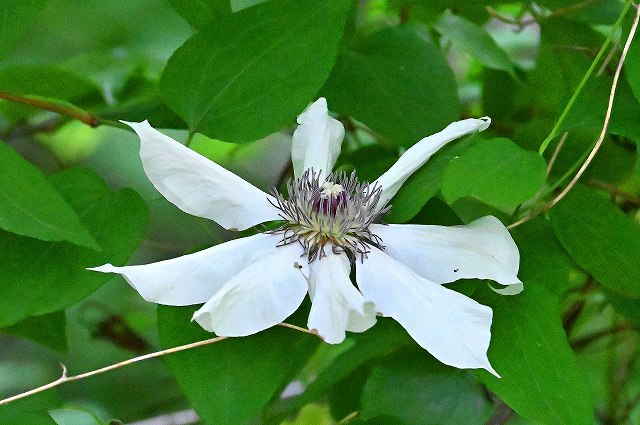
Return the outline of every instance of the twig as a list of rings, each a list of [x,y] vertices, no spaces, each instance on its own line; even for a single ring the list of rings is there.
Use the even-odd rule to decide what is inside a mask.
[[[22,95],[18,95],[0,91],[0,99],[31,106],[67,116],[82,122],[94,128],[103,124],[121,128],[126,128],[128,127],[120,124],[120,123],[104,119],[96,116],[85,110],[74,105],[57,102],[53,102],[41,97]]]
[[[342,418],[338,423],[337,421],[337,425],[345,425],[350,423],[360,415],[361,414],[357,411],[355,411]]]
[[[318,334],[314,331],[307,329],[291,324],[284,322],[278,324],[278,326],[289,328],[300,332],[306,333],[311,335],[318,336]]]
[[[54,381],[28,391],[0,400],[0,406],[58,386],[67,382],[76,381],[100,374],[138,362],[170,354],[216,343],[229,338],[224,336],[220,336],[214,338],[208,339],[154,352],[133,358],[95,370],[84,373],[78,375],[68,376],[66,366],[61,363],[62,373],[61,377]],[[277,325],[313,335],[318,336],[315,332],[302,328],[298,326],[283,322]]]
[[[618,50],[620,46],[620,44],[618,40],[610,50],[608,54],[603,61],[599,69],[596,74],[598,76],[602,75],[606,69],[608,65],[613,58],[615,54]]]
[[[626,202],[633,204],[640,207],[640,197],[635,196],[626,192],[622,191],[614,185],[594,179],[588,181],[588,185],[597,187],[610,193],[614,197],[618,197],[622,199]]]
[[[590,164],[600,148],[606,135],[611,117],[612,109],[614,104],[615,94],[617,87],[620,74],[630,46],[636,32],[640,15],[640,7],[636,7],[636,12],[632,26],[627,40],[624,47],[614,75],[604,122],[600,135],[590,154],[569,184],[565,188],[548,206],[547,209],[552,207],[565,197],[568,192],[572,189]]]
[[[529,19],[525,20],[512,18],[504,15],[500,13],[492,7],[487,5],[485,9],[490,16],[500,21],[517,27],[517,32],[522,31],[525,27],[533,24],[536,22],[535,19]]]
[[[629,8],[632,4],[632,0],[628,0],[623,11],[611,30],[607,38],[576,89],[573,94],[562,113],[556,122],[552,130],[542,143],[539,150],[539,154],[543,154],[550,142],[556,135],[556,133],[572,107],[600,60],[618,29],[621,25],[626,14]],[[633,31],[632,31],[627,42],[633,37]]]
[[[560,194],[556,196],[553,200],[538,211],[527,216],[506,227],[509,229],[516,227],[526,222],[551,208],[563,199],[575,185],[592,161],[602,144],[606,135],[610,120],[619,78],[625,60],[631,43],[637,30],[638,22],[640,18],[640,7],[636,7],[636,12],[635,17],[616,69],[613,79],[608,104],[602,129],[600,135],[587,158],[573,178]],[[552,129],[552,134],[556,131]]]
[[[553,10],[547,17],[553,17],[571,13],[577,11],[590,5],[597,2],[601,1],[603,0],[586,0],[564,7]]]
[[[548,164],[547,169],[547,175],[549,175],[556,160],[558,155],[566,140],[568,136],[568,132],[564,132],[556,147],[556,148]]]
[[[589,334],[569,342],[573,350],[578,350],[582,349],[596,341],[604,337],[616,334],[616,333],[632,329],[626,324],[620,324],[612,327],[595,331]]]

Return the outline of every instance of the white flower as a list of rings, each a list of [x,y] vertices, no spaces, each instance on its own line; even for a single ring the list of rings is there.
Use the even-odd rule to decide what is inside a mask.
[[[117,267],[108,264],[91,270],[120,274],[148,301],[160,304],[179,306],[205,303],[192,317],[205,329],[223,336],[243,336],[253,334],[282,322],[299,307],[308,292],[312,301],[307,325],[327,342],[334,344],[345,340],[345,331],[362,332],[374,325],[377,314],[392,317],[404,327],[415,341],[443,363],[459,368],[483,368],[497,375],[487,357],[492,317],[492,309],[441,285],[463,278],[491,279],[505,286],[504,293],[513,294],[523,289],[517,275],[519,264],[518,249],[504,226],[495,217],[487,216],[464,226],[447,227],[427,225],[384,225],[378,223],[389,202],[409,176],[426,162],[432,154],[449,142],[461,136],[483,130],[490,124],[490,118],[468,119],[452,123],[440,132],[423,139],[406,151],[392,167],[372,184],[361,183],[352,175],[329,173],[339,154],[344,131],[340,122],[329,116],[325,99],[321,98],[300,115],[291,146],[295,177],[288,184],[288,197],[267,194],[225,169],[152,128],[147,122],[129,124],[141,138],[140,153],[146,174],[157,189],[171,202],[187,213],[213,220],[228,229],[246,229],[264,222],[279,221],[285,223],[276,230],[230,241],[193,254],[145,265]],[[350,281],[350,272],[354,266],[357,286]]]

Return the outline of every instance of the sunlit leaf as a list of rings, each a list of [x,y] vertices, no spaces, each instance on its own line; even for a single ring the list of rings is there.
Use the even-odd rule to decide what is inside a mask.
[[[441,18],[435,25],[436,30],[453,42],[461,49],[488,67],[494,69],[505,71],[514,75],[514,68],[513,64],[505,52],[496,43],[485,30],[462,17],[446,13]]]

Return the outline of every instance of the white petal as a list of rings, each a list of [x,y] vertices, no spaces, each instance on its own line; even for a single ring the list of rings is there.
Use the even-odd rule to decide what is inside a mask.
[[[365,302],[363,306],[363,313],[360,313],[354,310],[350,310],[346,328],[347,331],[361,333],[369,329],[376,323],[377,319],[376,320],[377,311],[374,303],[370,302]]]
[[[146,174],[158,191],[168,200],[182,210],[193,215],[214,220],[225,228],[243,230],[260,223],[273,220],[279,220],[278,211],[268,200],[274,201],[274,198],[222,167],[151,127],[148,122],[132,123],[122,121],[136,131],[141,141],[140,154]]]
[[[321,178],[330,173],[340,152],[342,140],[344,136],[344,127],[340,122],[329,116],[326,99],[320,98],[309,106],[297,119],[299,125],[293,135],[291,156],[294,168],[295,177],[299,178],[305,170],[312,169],[316,172],[321,172]]]
[[[492,310],[463,295],[421,277],[377,248],[372,247],[368,257],[356,266],[356,275],[358,286],[366,299],[375,303],[378,310],[382,315],[392,317],[402,325],[417,343],[443,363],[458,368],[483,368],[498,376],[490,364],[487,355],[490,339],[490,329],[492,318]]]
[[[490,125],[491,121],[489,117],[484,117],[479,119],[466,119],[449,124],[445,129],[437,133],[422,139],[406,151],[390,169],[381,176],[377,181],[382,188],[383,193],[378,205],[381,209],[386,203],[392,199],[410,175],[423,165],[438,150],[448,143],[464,135],[485,130]]]
[[[88,270],[106,273],[117,273],[122,275],[127,281],[145,300],[159,304],[179,306],[204,303],[208,300],[230,279],[252,264],[264,252],[271,252],[280,239],[274,235],[257,234],[253,236],[237,239],[191,254],[172,259],[144,265],[117,267],[108,264]]]
[[[303,273],[308,273],[306,262],[299,259],[303,249],[297,244],[291,244],[273,249],[269,252],[262,253],[259,259],[226,283],[211,299],[195,312],[193,319],[206,330],[221,336],[244,336],[253,334],[280,323],[293,313],[299,306],[307,293],[308,287],[307,281]]]
[[[420,276],[440,284],[472,278],[493,280],[503,285],[511,285],[509,293],[523,287],[517,276],[519,265],[519,254],[518,249],[509,232],[499,220],[492,216],[486,216],[464,226],[406,225],[371,225],[370,230],[382,239],[387,254],[406,265]]]
[[[325,342],[335,344],[342,342],[345,337],[345,330],[362,332],[376,323],[375,312],[372,305],[368,304],[365,311],[365,301],[350,279],[350,263],[345,254],[335,254],[329,250],[328,254],[320,260],[316,260],[310,264],[309,291],[312,305],[308,321],[308,329],[315,329]]]

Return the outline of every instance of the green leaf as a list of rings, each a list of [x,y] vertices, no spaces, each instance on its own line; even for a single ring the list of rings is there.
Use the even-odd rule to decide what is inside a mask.
[[[251,7],[269,0],[231,0],[230,2],[232,11],[235,12]]]
[[[624,65],[625,75],[628,82],[637,100],[640,101],[640,44],[635,37],[629,48]],[[627,30],[626,34],[628,34]]]
[[[474,145],[481,139],[474,135],[462,139],[454,142],[446,146],[433,155],[426,164],[410,176],[408,180],[404,183],[399,191],[391,201],[392,207],[390,211],[385,217],[385,221],[392,223],[402,223],[410,220],[418,213],[431,198],[437,194],[441,187],[442,181],[448,166],[453,159],[456,158],[469,147]]]
[[[53,103],[68,109],[79,109],[77,104],[86,108],[104,105],[104,98],[97,85],[85,76],[57,66],[49,65],[15,65],[10,67],[0,70],[0,90],[13,95],[20,95],[38,101],[45,101],[49,103]],[[5,116],[17,123],[36,113],[41,113],[42,109],[18,103],[8,102],[1,102],[0,107]]]
[[[361,398],[363,420],[380,416],[394,416],[407,425],[441,425],[480,424],[485,423],[491,413],[492,407],[481,386],[473,377],[465,371],[447,367],[420,349],[415,349],[393,357],[373,369],[364,387]]]
[[[640,298],[640,286],[637,281],[640,274],[640,226],[604,197],[594,190],[577,185],[563,200],[550,210],[549,215],[555,233],[559,241],[574,260],[600,283],[608,288],[630,297]]]
[[[50,415],[58,425],[104,425],[100,422],[99,422],[93,414],[87,411],[70,408],[63,408],[49,411]]]
[[[0,320],[0,326],[11,325],[29,316],[40,315],[62,309],[85,297],[105,283],[111,276],[85,270],[85,268],[108,263],[121,264],[126,262],[144,236],[147,222],[147,206],[139,196],[129,188],[112,192],[100,177],[87,169],[73,169],[52,176],[51,182],[67,202],[71,205],[102,249],[100,252],[65,242],[46,242],[5,232],[0,232]]]
[[[364,123],[396,146],[411,146],[422,138],[441,130],[448,124],[458,118],[460,108],[453,73],[427,31],[417,26],[385,27],[366,37],[357,40],[343,50],[331,75],[321,92],[327,98],[330,110],[352,117]]]
[[[361,366],[375,359],[391,354],[400,347],[415,344],[406,332],[392,319],[378,317],[378,321],[374,327],[361,334],[349,334],[355,341],[354,345],[341,354],[310,383],[302,395],[291,400],[282,410],[281,414],[289,414],[322,397],[331,389]]]
[[[0,424],[15,425],[21,424],[30,425],[57,425],[47,412],[50,409],[59,407],[62,403],[60,397],[53,391],[47,391],[47,392],[35,394],[26,398],[4,405],[0,406]]]
[[[524,150],[507,139],[499,138],[481,142],[465,151],[458,157],[451,161],[445,173],[442,183],[442,194],[448,203],[452,203],[465,196],[470,196],[497,208],[510,209],[533,197],[541,187],[546,178],[546,165],[544,159],[536,153]]]
[[[498,378],[484,371],[476,371],[477,376],[510,407],[520,415],[536,423],[551,425],[593,425],[594,407],[587,382],[568,344],[565,333],[558,315],[558,309],[555,299],[544,287],[525,281],[523,293],[515,296],[502,296],[483,287],[477,298],[480,303],[491,306],[494,312],[489,359],[502,378]]]
[[[239,425],[249,423],[274,396],[290,381],[316,348],[319,341],[317,337],[281,327],[275,327],[251,336],[230,339],[211,345],[177,353],[166,358],[168,366],[203,421],[212,425]],[[158,306],[158,329],[162,347],[167,348],[214,337],[191,320],[194,311],[192,307],[182,308]]]
[[[566,252],[555,236],[550,223],[544,218],[539,218],[530,221],[512,230],[512,235],[520,251],[520,267],[518,275],[521,280],[543,284],[553,294],[560,296],[570,289],[582,285],[587,276],[579,269],[573,260]]]
[[[202,29],[207,24],[217,19],[224,18],[231,14],[230,4],[229,0],[169,0],[174,9],[192,26],[197,29]]]
[[[99,89],[92,81],[82,75],[73,72],[57,66],[47,65],[16,65],[0,70],[0,90],[14,94],[25,95],[33,95],[68,100],[79,99],[87,96],[91,94],[98,95]]]
[[[640,329],[640,300],[636,298],[625,297],[616,292],[605,289],[604,294],[609,302],[618,313],[623,316],[637,329]]]
[[[436,30],[449,39],[461,49],[471,56],[475,58],[480,62],[490,68],[505,71],[514,76],[514,66],[504,50],[502,50],[485,30],[479,26],[461,17],[446,12],[435,25]]]
[[[75,212],[51,185],[37,168],[25,160],[6,144],[0,142],[0,228],[13,233],[46,241],[67,241],[96,250],[100,249],[95,240],[80,220]]]
[[[55,312],[38,316],[29,317],[9,327],[2,328],[0,332],[21,337],[27,338],[60,352],[64,352],[67,350],[66,327],[66,319],[64,311]]]
[[[45,6],[47,2],[46,0],[3,0],[0,4],[0,60],[3,60],[16,46],[26,34],[33,22],[34,18]]]
[[[244,142],[258,139],[287,125],[310,103],[328,76],[334,62],[350,3],[345,0],[336,1],[314,0],[301,3],[293,0],[273,0],[239,12],[226,19],[207,26],[178,49],[170,59],[161,79],[161,91],[167,104],[186,121],[191,131],[197,131],[210,137],[232,142]]]

